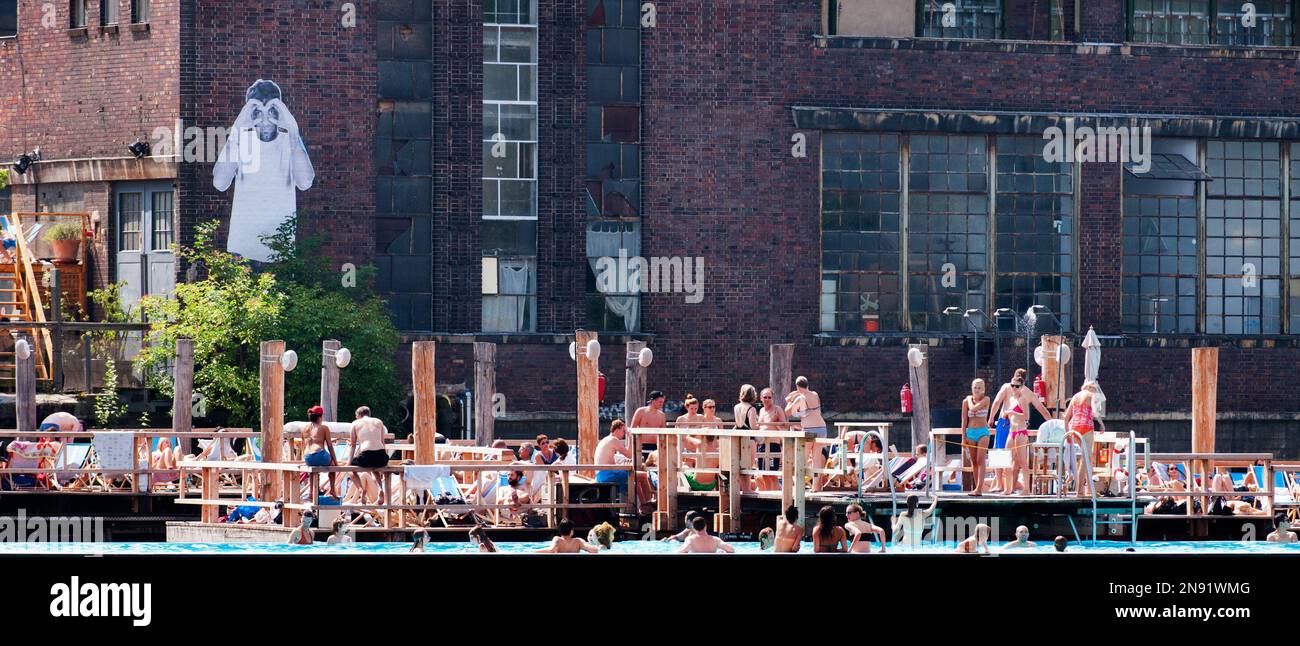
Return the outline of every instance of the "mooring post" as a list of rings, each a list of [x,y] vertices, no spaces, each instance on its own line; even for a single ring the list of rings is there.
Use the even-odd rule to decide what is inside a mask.
[[[719,533],[735,531],[739,524],[738,520],[741,513],[741,493],[743,489],[741,485],[741,470],[744,466],[741,448],[746,441],[745,437],[725,436],[719,438],[719,467],[722,472],[718,479],[718,512],[715,517],[714,530]]]
[[[436,341],[418,341],[412,345],[412,381],[415,395],[414,410],[415,460],[416,464],[423,465],[433,464],[435,459],[436,411],[436,374],[435,351]]]
[[[785,407],[785,397],[791,391],[792,378],[793,344],[772,344],[769,348],[769,386],[772,390],[776,404],[781,407]]]
[[[474,426],[478,446],[490,446],[495,439],[495,425],[494,402],[496,391],[495,371],[496,365],[496,343],[474,342],[475,375],[474,384]]]
[[[1214,453],[1216,445],[1217,386],[1219,348],[1215,347],[1192,348],[1192,410],[1191,449],[1193,453]],[[1206,463],[1203,472],[1210,476],[1214,467],[1213,463]]]
[[[18,431],[26,433],[34,433],[37,429],[36,378],[35,372],[36,340],[25,332],[19,332],[17,337],[18,341],[26,343],[29,350],[24,358],[21,353],[15,352],[15,365],[16,373],[15,378],[16,392],[15,402]]]
[[[281,340],[261,342],[260,370],[261,432],[263,463],[277,463],[282,461],[284,405],[284,368],[280,360],[285,351],[285,342]],[[279,478],[274,477],[266,477],[263,483],[262,501],[277,500],[281,495]],[[214,438],[215,442],[221,442],[221,438]]]
[[[328,422],[337,421],[338,394],[339,388],[340,370],[337,357],[342,346],[338,340],[325,340],[322,344],[322,363],[320,397],[320,404],[324,410],[323,421]]]
[[[676,531],[678,471],[679,448],[680,436],[673,434],[660,434],[658,438],[659,462],[659,475],[657,508],[653,519],[655,531]]]
[[[176,433],[184,433],[192,431],[194,359],[194,340],[182,338],[177,340],[175,355],[173,408],[172,415],[172,431]],[[188,452],[188,444],[183,451]]]
[[[909,378],[913,401],[913,411],[911,421],[912,434],[911,438],[913,451],[920,446],[927,445],[931,428],[931,420],[928,397],[928,365],[927,346],[923,344],[910,344],[908,351]],[[920,354],[919,360],[914,360],[914,350]]]
[[[578,458],[580,463],[593,464],[596,445],[599,441],[599,422],[598,361],[586,355],[585,348],[589,342],[597,340],[597,333],[578,329],[575,334],[577,377]],[[635,486],[634,474],[629,474],[629,502],[634,498]],[[636,438],[628,435],[632,450],[636,452]],[[581,474],[590,477],[594,474],[590,471],[586,471]]]

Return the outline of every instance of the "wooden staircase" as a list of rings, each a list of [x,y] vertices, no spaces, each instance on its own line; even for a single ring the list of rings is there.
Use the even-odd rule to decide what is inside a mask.
[[[6,217],[0,217],[5,231],[12,233],[16,241],[11,258],[0,259],[0,320],[8,322],[31,322],[46,323],[46,318],[41,293],[41,284],[36,280],[31,264],[33,260],[18,219],[13,214]],[[0,383],[14,382],[16,370],[15,335],[25,334],[32,345],[37,381],[49,381],[51,377],[52,340],[48,330],[40,327],[7,328],[4,334],[0,334]]]

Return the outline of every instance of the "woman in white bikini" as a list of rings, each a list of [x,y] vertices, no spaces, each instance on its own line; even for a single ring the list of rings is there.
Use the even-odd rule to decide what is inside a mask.
[[[990,410],[990,419],[1004,418],[1008,420],[1010,427],[1010,436],[1006,445],[1012,452],[1012,467],[1006,471],[999,490],[1009,494],[1014,494],[1023,488],[1027,492],[1028,488],[1019,481],[1020,474],[1027,471],[1029,442],[1028,423],[1030,406],[1036,408],[1046,420],[1054,418],[1032,389],[1025,387],[1026,370],[1022,368],[1016,370],[1010,383],[1004,385],[994,400]]]
[[[892,542],[896,545],[901,542],[911,548],[919,547],[923,536],[925,519],[933,514],[937,504],[937,496],[934,497],[930,506],[923,510],[919,510],[919,496],[912,495],[907,498],[907,510],[895,517],[892,524],[893,538]]]

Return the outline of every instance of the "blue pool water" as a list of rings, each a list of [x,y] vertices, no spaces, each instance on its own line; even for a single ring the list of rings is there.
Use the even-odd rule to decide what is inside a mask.
[[[321,543],[311,546],[301,546],[265,543],[204,543],[125,542],[121,543],[0,543],[0,554],[136,555],[311,554],[405,554],[410,546],[406,543],[368,543],[334,546]],[[1152,554],[1242,554],[1286,553],[1300,555],[1300,544],[1285,545],[1256,541],[1144,541],[1137,544],[1136,553]],[[616,542],[610,554],[674,554],[681,544],[643,541]],[[1100,542],[1095,546],[1085,544],[1070,544],[1068,552],[1125,554],[1128,543]],[[425,554],[463,554],[476,552],[467,542],[428,543]],[[509,553],[526,553],[546,547],[550,542],[497,542],[498,550]],[[910,550],[904,547],[890,548],[892,553],[952,553],[955,545],[946,543]],[[739,553],[761,553],[756,542],[731,543]],[[1050,555],[1054,551],[1049,542],[1035,549],[1015,550],[1017,554],[1033,553]],[[811,552],[811,546],[805,542],[803,553]]]

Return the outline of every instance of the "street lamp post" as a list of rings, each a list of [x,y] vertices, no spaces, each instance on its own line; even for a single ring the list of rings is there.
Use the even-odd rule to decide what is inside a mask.
[[[943,312],[944,315],[952,315],[961,314],[964,319],[974,332],[973,373],[973,378],[978,378],[978,359],[979,347],[978,343],[980,330],[978,325],[976,325],[972,317],[973,314],[979,314],[987,321],[989,317],[981,310],[977,308],[973,309],[968,309],[963,312],[960,308],[954,306],[946,308]]]

